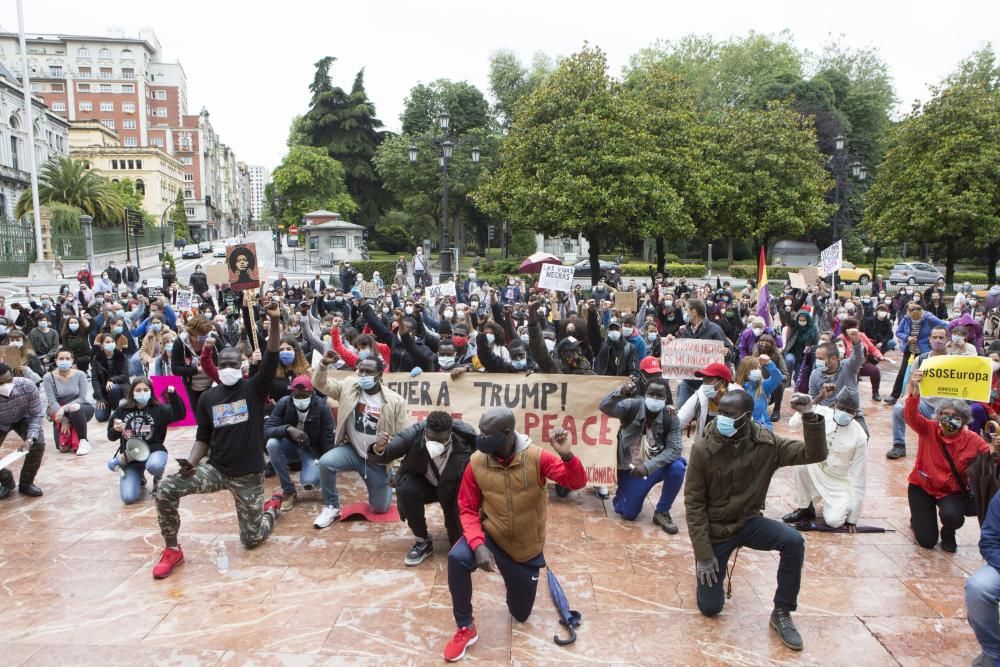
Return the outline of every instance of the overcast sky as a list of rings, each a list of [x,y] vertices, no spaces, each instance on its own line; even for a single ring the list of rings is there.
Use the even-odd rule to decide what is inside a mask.
[[[398,0],[340,2],[327,0],[208,0],[178,4],[124,0],[23,0],[26,32],[105,35],[109,26],[118,26],[134,37],[142,27],[154,28],[168,60],[180,60],[189,78],[189,112],[208,107],[216,129],[241,160],[274,168],[283,156],[290,119],[307,109],[314,62],[327,54],[338,58],[332,70],[334,83],[349,90],[355,73],[364,66],[368,93],[386,127],[397,130],[403,101],[413,84],[441,78],[470,81],[488,95],[488,57],[499,48],[515,49],[527,62],[536,51],[568,56],[587,41],[604,49],[617,72],[632,53],[656,40],[676,38],[691,33],[710,34],[720,39],[752,30],[768,34],[790,29],[799,47],[817,50],[831,37],[843,35],[849,45],[878,47],[893,76],[902,112],[927,95],[927,87],[949,73],[960,60],[988,41],[1000,47],[1000,0],[914,0],[843,0],[827,3],[778,0],[659,0],[645,1],[547,0],[492,2],[418,2]],[[0,28],[16,32],[17,18],[14,0],[0,2]]]

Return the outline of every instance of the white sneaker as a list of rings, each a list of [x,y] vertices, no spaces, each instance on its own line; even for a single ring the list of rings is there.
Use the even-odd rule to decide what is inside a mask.
[[[597,496],[602,499],[607,499],[609,496],[609,490],[607,486],[597,486],[595,491]]]
[[[76,456],[84,456],[91,452],[91,446],[87,439],[81,439],[78,444],[78,448],[76,451]]]
[[[342,509],[338,506],[327,505],[317,517],[314,522],[314,528],[318,529],[322,529],[327,527],[339,518]]]

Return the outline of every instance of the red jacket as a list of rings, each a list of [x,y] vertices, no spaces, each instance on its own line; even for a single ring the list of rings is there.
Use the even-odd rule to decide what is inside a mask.
[[[358,361],[357,355],[343,345],[339,327],[331,327],[331,347],[344,361],[347,366],[352,369],[356,368]],[[391,351],[389,346],[383,343],[375,341],[376,350],[383,358],[385,368],[389,368],[390,363]]]
[[[458,504],[460,519],[465,537],[472,550],[485,543],[485,536],[480,516],[480,508],[482,500],[482,493],[475,479],[472,465],[468,465],[465,469],[458,496]],[[571,489],[579,489],[586,485],[588,475],[579,457],[575,456],[565,464],[560,457],[550,450],[543,450],[539,462],[542,486],[548,479]]]
[[[964,476],[966,469],[979,453],[989,453],[990,446],[977,434],[963,427],[956,435],[947,437],[942,434],[937,421],[928,419],[922,416],[918,409],[920,397],[916,395],[910,395],[906,401],[904,409],[904,420],[918,434],[918,449],[913,469],[907,480],[938,499],[948,495],[964,492],[956,479],[942,450],[942,442],[947,448],[959,473]]]
[[[865,348],[868,355],[877,360],[882,360],[883,356],[878,350],[868,336],[860,331],[860,336],[862,343]],[[852,342],[849,336],[843,334],[837,338],[844,344],[844,359],[851,357]]]

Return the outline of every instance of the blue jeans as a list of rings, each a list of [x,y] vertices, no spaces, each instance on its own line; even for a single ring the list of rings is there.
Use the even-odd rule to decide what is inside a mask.
[[[144,370],[139,352],[138,351],[128,358],[128,372],[131,377],[142,377],[146,376],[145,368]]]
[[[391,490],[388,485],[388,477],[384,466],[368,463],[355,449],[352,445],[338,446],[324,454],[319,460],[320,481],[325,503],[330,506],[340,506],[336,483],[337,473],[343,471],[353,471],[362,476],[368,491],[368,502],[375,514],[388,511],[391,501]]]
[[[124,469],[125,474],[120,481],[120,496],[123,503],[127,505],[137,502],[141,496],[142,488],[141,483],[144,477],[144,472],[148,471],[157,482],[162,478],[167,463],[168,453],[163,450],[152,451],[145,462],[129,462]]]
[[[318,460],[313,451],[307,446],[301,447],[289,439],[285,438],[270,438],[265,445],[272,465],[281,485],[282,491],[287,494],[295,493],[295,486],[290,477],[288,465],[290,461],[300,461],[302,465],[300,476],[300,481],[303,487],[310,486],[317,486],[320,482],[320,476]]]
[[[990,565],[984,565],[966,580],[965,589],[965,598],[968,621],[984,653],[994,661],[1000,664],[1000,622],[998,622],[998,604],[1000,604],[1000,573]]]
[[[494,557],[499,571],[504,580],[506,591],[506,602],[510,613],[518,622],[524,622],[531,613],[536,595],[540,568],[545,566],[544,554],[540,554],[523,563],[516,562],[487,536],[485,544]],[[472,592],[473,594],[471,574],[476,568],[475,555],[464,536],[450,550],[448,558],[448,584],[452,599],[453,613],[457,627],[468,627],[473,620]]]
[[[678,382],[678,389],[676,405],[678,409],[685,404],[688,399],[698,391],[702,383],[702,380],[685,380]]]
[[[892,418],[893,445],[905,445],[906,426],[904,416],[905,398],[893,405]],[[934,409],[926,400],[920,399],[918,406],[918,410],[920,414],[929,419],[933,418],[934,414]]]
[[[109,420],[110,416],[117,407],[127,391],[127,386],[114,384],[110,391],[106,391],[106,402],[104,408],[96,407],[95,414],[95,418],[97,422],[105,422]]]
[[[669,512],[683,482],[687,464],[686,458],[680,457],[669,465],[658,469],[644,479],[632,476],[628,471],[619,470],[617,491],[613,499],[614,510],[626,520],[633,520],[640,514],[645,498],[657,483],[663,482],[660,497],[656,506],[656,512]]]

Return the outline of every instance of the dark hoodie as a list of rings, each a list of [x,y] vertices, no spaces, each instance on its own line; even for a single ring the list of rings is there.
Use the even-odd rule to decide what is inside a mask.
[[[818,333],[814,324],[812,314],[802,309],[797,315],[795,321],[795,328],[790,335],[785,347],[785,353],[794,355],[795,362],[794,366],[796,367],[800,364],[805,348],[815,346],[818,339]],[[804,316],[807,320],[807,324],[804,328],[798,324],[798,319]]]

